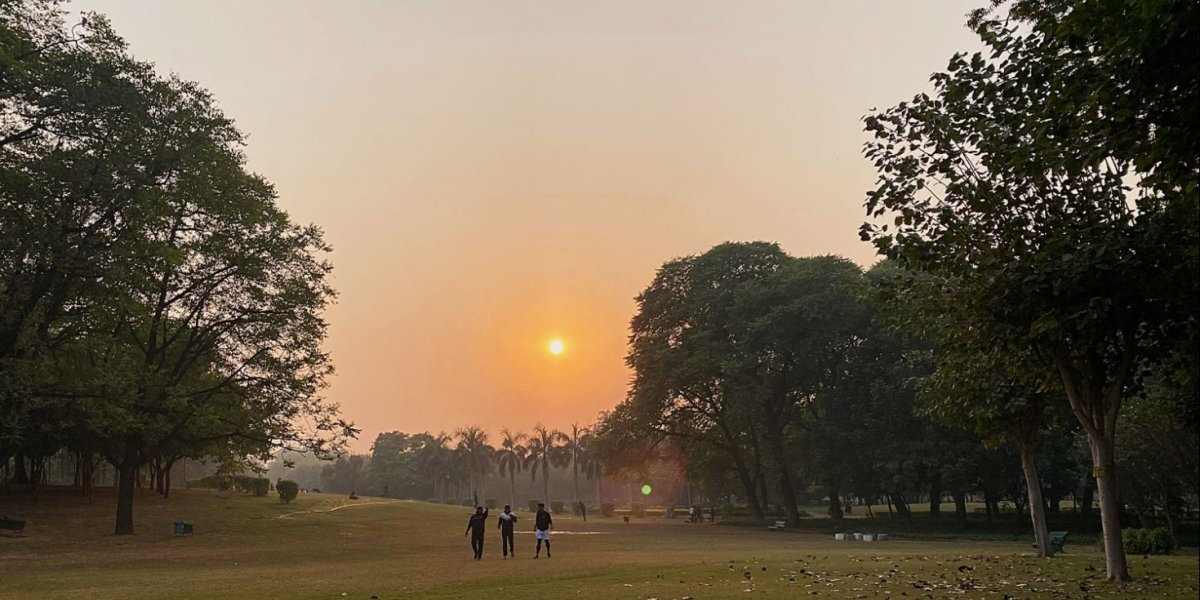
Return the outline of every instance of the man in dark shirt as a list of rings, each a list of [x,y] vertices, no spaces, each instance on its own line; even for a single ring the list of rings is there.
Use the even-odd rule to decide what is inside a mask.
[[[537,547],[535,551],[535,560],[539,555],[544,540],[547,553],[547,558],[551,558],[550,545],[550,530],[552,527],[552,518],[550,513],[546,511],[544,503],[538,503],[538,510],[535,517],[535,536],[537,540]]]
[[[475,514],[470,517],[464,536],[471,534],[471,545],[474,552],[474,556],[475,560],[481,560],[483,553],[484,534],[486,526],[486,521],[489,511],[477,505]]]
[[[518,520],[515,514],[511,513],[511,505],[505,505],[504,510],[500,515],[498,519],[498,528],[501,530],[503,555],[506,559],[510,553],[515,557],[514,534],[514,524]]]

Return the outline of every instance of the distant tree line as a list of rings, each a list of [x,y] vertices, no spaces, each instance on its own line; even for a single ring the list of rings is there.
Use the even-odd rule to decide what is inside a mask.
[[[565,432],[548,428],[538,422],[529,433],[502,429],[497,443],[492,443],[489,433],[474,425],[458,429],[451,434],[384,432],[377,436],[368,455],[345,455],[321,468],[319,479],[322,491],[420,499],[454,503],[467,502],[480,505],[490,499],[518,506],[517,484],[521,475],[523,490],[534,489],[534,497],[521,500],[540,499],[549,505],[551,501],[550,483],[553,470],[570,481],[570,493],[554,500],[569,500],[574,503],[591,499],[598,501],[604,470],[590,450],[592,435],[589,428],[574,424]],[[595,486],[595,495],[587,487]]]
[[[244,137],[199,84],[157,74],[151,64],[135,60],[104,18],[90,13],[70,23],[55,0],[17,0],[0,4],[0,461],[14,484],[37,483],[46,458],[64,451],[75,454],[85,488],[98,461],[108,461],[119,473],[115,533],[133,533],[134,482],[148,469],[164,495],[169,492],[171,465],[186,457],[211,457],[233,463],[267,455],[280,446],[335,452],[354,431],[320,395],[332,366],[321,349],[326,327],[322,313],[335,294],[326,279],[332,267],[323,256],[329,250],[318,227],[296,225],[277,205],[273,186],[245,168]]]

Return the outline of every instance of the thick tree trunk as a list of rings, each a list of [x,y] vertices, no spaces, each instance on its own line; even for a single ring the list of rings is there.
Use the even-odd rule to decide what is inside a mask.
[[[965,491],[958,491],[954,494],[955,508],[955,517],[957,526],[961,529],[966,529],[967,523],[967,516],[966,495]]]
[[[839,492],[836,488],[829,486],[829,490],[828,494],[829,500],[828,512],[831,519],[838,520],[843,518],[842,504]]]
[[[1107,579],[1111,581],[1130,581],[1126,557],[1121,540],[1120,509],[1116,491],[1112,439],[1089,439],[1096,471],[1097,496],[1099,501],[1104,542]]]
[[[169,498],[172,482],[171,472],[176,461],[172,460],[167,462],[166,461],[163,477],[162,495],[164,499]]]
[[[134,533],[133,520],[133,506],[137,468],[132,464],[127,463],[117,466],[118,480],[118,494],[115,535],[130,535]]]
[[[941,473],[935,473],[931,479],[929,489],[929,512],[931,518],[940,518],[940,507],[942,491],[942,480]]]
[[[764,516],[763,508],[757,493],[755,481],[747,467],[740,457],[735,455],[734,460],[735,471],[746,495],[749,507],[755,519],[762,520]]]
[[[26,467],[25,460],[25,455],[22,453],[18,453],[14,455],[14,469],[10,484],[17,485],[21,485],[28,484],[30,480]]]
[[[1053,556],[1053,549],[1049,543],[1049,537],[1040,484],[1040,480],[1036,464],[1036,456],[1032,444],[1027,441],[1018,441],[1020,456],[1028,494],[1028,503],[1038,557],[1048,558]]]
[[[788,467],[789,463],[784,446],[779,435],[768,434],[768,441],[771,451],[774,456],[780,490],[789,526],[796,527],[800,526],[800,516],[797,504],[795,491],[791,475]]]
[[[759,501],[763,509],[764,514],[770,511],[769,492],[765,475],[760,468],[760,470],[756,478],[758,489]]]

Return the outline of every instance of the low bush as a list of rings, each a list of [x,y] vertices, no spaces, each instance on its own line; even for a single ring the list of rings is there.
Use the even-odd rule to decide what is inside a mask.
[[[1174,548],[1174,541],[1169,532],[1166,528],[1143,529],[1122,529],[1122,543],[1126,553],[1147,555],[1154,554],[1169,554]]]
[[[612,518],[614,515],[614,511],[615,507],[613,503],[602,503],[600,509],[603,516]]]
[[[528,508],[529,512],[536,512],[539,501],[537,500],[528,500]]]
[[[630,510],[631,514],[635,517],[642,518],[646,516],[646,508],[644,503],[636,502],[630,504]]]
[[[551,512],[555,514],[559,514],[563,513],[565,505],[564,501],[552,501],[550,505]]]
[[[282,502],[289,503],[296,498],[299,492],[299,485],[295,481],[287,480],[280,480],[276,485],[276,489]]]
[[[486,498],[485,501],[485,507],[490,510],[497,508],[498,504],[497,500],[493,498]]]

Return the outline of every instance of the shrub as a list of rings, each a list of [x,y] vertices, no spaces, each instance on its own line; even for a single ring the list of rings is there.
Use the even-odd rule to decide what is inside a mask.
[[[250,485],[247,489],[253,492],[254,496],[259,497],[265,497],[270,489],[270,480],[267,478],[248,478]]]
[[[497,508],[498,504],[497,500],[493,498],[486,498],[485,501],[485,506],[488,510]]]
[[[473,499],[468,498],[461,501],[461,506],[470,507],[474,507],[475,503]]]
[[[299,492],[299,485],[295,481],[287,480],[280,480],[276,485],[276,489],[282,502],[289,503],[296,498]]]
[[[537,506],[539,502],[538,500],[528,500],[528,508],[529,512],[537,512]]]
[[[1174,548],[1174,541],[1169,532],[1166,528],[1156,528],[1152,529],[1123,529],[1122,534],[1122,543],[1126,553],[1147,555],[1152,554],[1169,554]]]
[[[614,515],[614,511],[615,507],[613,503],[602,503],[600,509],[603,516],[612,518]]]
[[[670,519],[676,518],[678,510],[674,505],[668,505],[665,510],[665,516]]]
[[[645,512],[646,508],[644,503],[639,502],[635,502],[630,504],[630,511],[632,516],[636,517],[641,518],[645,517]]]
[[[564,510],[564,501],[552,501],[550,505],[551,512],[555,514],[561,514]]]
[[[458,505],[458,501],[457,500],[446,498],[443,502],[448,505]]]

